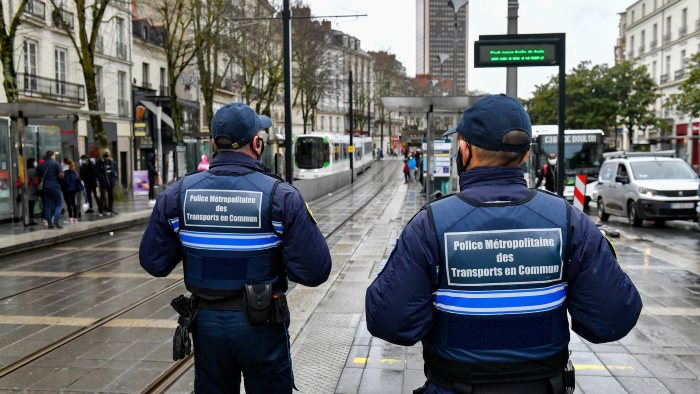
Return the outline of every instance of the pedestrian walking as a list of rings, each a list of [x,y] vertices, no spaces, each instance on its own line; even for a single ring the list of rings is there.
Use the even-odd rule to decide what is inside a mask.
[[[155,194],[156,179],[160,176],[160,173],[156,171],[155,160],[155,154],[151,152],[147,156],[147,164],[148,178],[149,188],[148,193],[150,206],[155,206],[156,203]],[[202,156],[205,158],[207,156]]]
[[[325,282],[330,274],[331,258],[328,247],[308,206],[299,192],[290,185],[268,172],[259,160],[264,150],[260,129],[271,127],[271,120],[266,116],[257,115],[253,109],[243,103],[231,103],[218,110],[211,123],[212,136],[219,153],[212,163],[210,171],[192,174],[174,182],[158,199],[140,246],[140,263],[145,270],[157,277],[168,276],[184,256],[186,288],[193,294],[193,301],[178,297],[174,302],[178,305],[190,306],[188,311],[181,311],[181,317],[196,314],[193,329],[195,368],[195,393],[239,393],[243,374],[246,394],[291,394],[294,386],[288,331],[290,318],[285,295],[288,279],[306,286],[317,286]],[[178,358],[189,352],[178,352],[173,357]],[[180,325],[179,332],[187,329]]]
[[[80,181],[75,170],[76,168],[75,163],[66,158],[63,162],[68,165],[68,170],[64,170],[64,177],[61,182],[63,195],[69,218],[64,222],[69,224],[78,222],[78,208],[76,204],[76,195],[80,190],[78,184]]]
[[[64,178],[64,174],[61,164],[55,161],[55,153],[52,151],[47,151],[45,155],[44,160],[38,167],[34,178],[37,183],[37,189],[42,193],[42,201],[45,218],[48,229],[61,229],[62,227],[59,222],[62,208],[61,188],[60,181]]]
[[[201,162],[199,163],[197,171],[201,172],[202,171],[207,171],[209,170],[209,166],[208,159],[206,155],[202,155],[201,158]]]
[[[404,166],[403,171],[405,180],[405,184],[408,184],[409,182],[409,171],[408,160],[404,160]]]
[[[555,153],[550,153],[548,156],[548,160],[543,166],[542,170],[540,170],[536,181],[535,188],[540,188],[544,180],[545,189],[553,193],[557,193],[557,158]]]
[[[100,192],[99,209],[99,216],[101,217],[107,215],[117,215],[118,213],[113,210],[113,204],[114,198],[113,193],[113,189],[118,180],[118,172],[116,164],[111,159],[109,150],[105,150],[102,156],[102,160],[98,161],[95,166],[96,174],[99,185]]]
[[[587,216],[564,199],[546,192],[528,188],[521,165],[528,158],[532,133],[529,116],[518,100],[504,95],[493,95],[478,100],[465,111],[459,125],[444,135],[458,133],[457,173],[460,177],[460,192],[427,204],[406,226],[384,268],[367,290],[365,310],[368,330],[373,336],[408,347],[422,340],[427,383],[413,392],[419,394],[492,393],[564,394],[574,392],[574,367],[569,359],[569,328],[588,341],[596,344],[617,341],[633,330],[642,310],[642,300],[630,278],[622,271],[611,243]],[[567,314],[573,319],[570,327]]]
[[[410,182],[415,182],[416,180],[416,161],[415,157],[411,154],[408,158],[408,166],[410,174]]]
[[[99,202],[100,200],[97,193],[97,179],[95,165],[89,157],[83,154],[80,158],[80,164],[79,174],[85,189],[86,198],[89,207],[86,211],[86,213],[94,213],[93,196],[95,200],[95,204],[99,206]]]

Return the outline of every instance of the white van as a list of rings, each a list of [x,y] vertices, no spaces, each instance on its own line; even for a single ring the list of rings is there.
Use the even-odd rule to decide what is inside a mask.
[[[607,221],[610,215],[627,216],[630,225],[637,227],[645,220],[653,220],[656,225],[662,226],[666,220],[697,220],[696,206],[700,200],[698,193],[699,177],[685,161],[674,157],[675,151],[655,152],[612,152],[604,154],[605,160],[600,170],[597,187],[597,195],[598,217],[603,221]]]

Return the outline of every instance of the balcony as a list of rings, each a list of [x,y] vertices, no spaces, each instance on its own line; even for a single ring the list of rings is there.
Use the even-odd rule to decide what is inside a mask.
[[[679,28],[678,35],[679,40],[687,35],[687,26],[681,26],[683,27]]]
[[[671,34],[670,32],[664,35],[663,36],[663,41],[662,39],[663,45],[666,45],[670,43],[671,39]]]
[[[24,14],[25,14],[34,18],[39,19],[43,22],[45,19],[45,3],[37,0],[29,0],[26,4],[24,10]]]
[[[662,74],[660,77],[660,84],[665,84],[669,82],[669,75],[667,72],[666,74]]]
[[[16,79],[19,93],[25,97],[29,97],[76,104],[85,104],[85,95],[84,86],[82,85],[37,76],[32,74],[18,73]]]
[[[74,17],[73,13],[66,11],[62,9],[53,9],[52,15],[53,25],[58,28],[68,30],[73,30],[74,26]]]
[[[168,86],[165,86],[161,85],[159,91],[159,95],[162,96],[170,96],[170,91]]]
[[[232,92],[233,92],[233,90],[234,82],[232,78],[228,77],[225,77],[221,79],[220,84],[220,89],[225,91]]]
[[[685,75],[685,68],[678,70],[675,71],[674,76],[674,80],[677,81],[683,79]]]
[[[152,89],[152,84],[148,82],[144,81],[142,81],[141,87],[148,89]]]
[[[657,49],[658,43],[658,42],[656,39],[650,42],[650,51]]]
[[[118,43],[116,44],[117,54],[117,58],[124,60],[127,60],[127,48],[126,44],[122,43]]]
[[[129,101],[127,100],[123,100],[119,99],[118,102],[118,112],[119,116],[124,117],[128,117],[129,115]]]
[[[641,45],[643,46],[640,46],[638,50],[639,54],[639,56],[642,56],[645,52],[645,46]]]
[[[95,44],[95,52],[97,53],[104,54],[104,41],[102,36],[101,35],[97,35],[96,37]]]
[[[628,56],[627,59],[629,60],[633,60],[634,58],[634,51],[632,50],[628,52]]]

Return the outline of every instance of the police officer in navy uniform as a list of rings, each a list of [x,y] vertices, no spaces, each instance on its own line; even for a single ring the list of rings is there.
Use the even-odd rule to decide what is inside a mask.
[[[195,353],[195,393],[239,393],[242,372],[247,393],[293,393],[293,378],[288,336],[289,314],[283,314],[280,323],[266,317],[252,325],[247,310],[265,313],[288,289],[288,279],[306,286],[317,286],[327,281],[331,268],[331,259],[328,247],[307,204],[296,189],[267,172],[259,160],[265,148],[260,129],[271,127],[271,120],[242,103],[230,103],[218,110],[211,123],[212,136],[219,153],[207,171],[189,175],[168,187],[158,198],[151,219],[140,246],[140,263],[145,270],[157,277],[167,277],[180,261],[184,261],[185,285],[194,297],[194,307],[199,309],[193,329]],[[276,291],[273,297],[264,292]]]
[[[427,382],[417,393],[499,393],[558,394],[573,391],[572,372],[564,373],[568,365],[569,324],[566,311],[571,315],[573,331],[593,344],[620,340],[634,327],[642,309],[639,293],[618,264],[613,246],[584,214],[561,198],[548,192],[528,188],[520,165],[527,159],[531,140],[531,122],[523,107],[516,99],[501,94],[481,98],[465,111],[459,125],[444,135],[458,133],[459,147],[457,161],[461,192],[427,204],[407,225],[382,271],[368,289],[366,297],[366,318],[369,331],[375,336],[396,344],[410,346],[422,340]]]

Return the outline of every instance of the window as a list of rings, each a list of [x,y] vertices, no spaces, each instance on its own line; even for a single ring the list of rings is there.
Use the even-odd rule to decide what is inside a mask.
[[[684,70],[685,66],[686,55],[686,51],[684,50],[681,51],[680,66],[680,70]]]
[[[321,116],[320,119],[320,130],[325,130],[325,117]]]
[[[684,8],[682,11],[682,27],[686,27],[687,25],[687,8]]]
[[[117,36],[116,37],[117,45],[122,45],[124,41],[123,30],[124,23],[123,19],[119,18],[115,19],[116,26],[116,30]]]
[[[641,47],[644,47],[645,45],[646,40],[645,33],[644,29],[641,33]]]
[[[143,63],[142,66],[142,77],[143,87],[150,87],[149,84],[149,64],[147,63]]]
[[[62,96],[66,94],[66,86],[64,82],[66,81],[66,51],[61,48],[55,48],[55,69],[56,89],[56,93]]]
[[[297,167],[301,169],[316,169],[323,168],[329,161],[329,145],[324,139],[316,137],[298,137],[295,150],[296,154],[295,159]]]
[[[166,72],[165,68],[160,67],[160,79],[161,95],[165,95],[164,92],[166,85]]]
[[[100,66],[96,66],[95,69],[95,81],[97,94],[101,96],[102,94],[102,84],[103,86],[102,79],[102,67]]]
[[[668,56],[666,58],[666,73],[670,73],[671,68],[670,63],[671,65],[671,58],[672,57]]]
[[[632,10],[631,15],[631,24],[633,24],[635,20],[635,12],[636,11]]]
[[[120,101],[124,101],[126,96],[126,73],[119,70],[118,75],[118,98]]]
[[[33,41],[27,40],[24,44],[24,52],[25,82],[24,90],[37,90],[37,80],[35,77],[37,74],[37,43]]]
[[[646,8],[646,4],[644,4],[646,3],[642,4],[642,18],[646,17],[645,16],[646,9],[644,8]]]
[[[653,10],[655,11],[657,8],[657,0],[653,0]]]
[[[656,83],[657,69],[657,63],[655,60],[652,64],[652,78]]]
[[[336,132],[340,132],[341,131],[340,127],[341,129],[341,124],[340,117],[336,117]]]
[[[340,152],[342,148],[341,149],[341,144],[337,143],[335,143],[334,145],[333,143],[334,155],[334,161],[336,162],[340,160]]]
[[[148,40],[149,38],[149,30],[147,25],[143,25],[142,28],[142,35],[144,40]]]
[[[653,33],[652,40],[655,41],[657,40],[658,32],[658,24],[654,24],[653,27]]]
[[[666,34],[670,35],[671,33],[671,22],[672,20],[670,16],[668,17],[667,18],[666,25],[667,29],[666,30]]]
[[[625,177],[629,178],[627,170],[626,165],[625,165],[621,163],[618,167],[617,176],[620,177]]]

